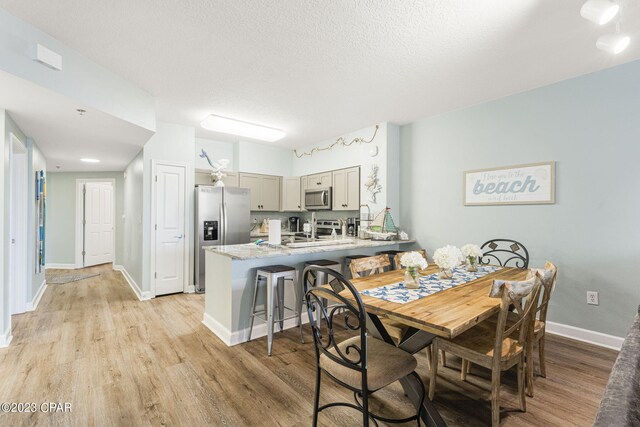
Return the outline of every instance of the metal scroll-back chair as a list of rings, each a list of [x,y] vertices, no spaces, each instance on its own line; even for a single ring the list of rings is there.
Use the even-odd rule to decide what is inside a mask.
[[[484,243],[481,247],[483,255],[480,259],[480,264],[491,264],[498,265],[503,267],[510,266],[523,269],[527,269],[529,264],[529,253],[525,246],[515,240],[505,239],[493,239]]]
[[[420,378],[415,371],[418,362],[412,355],[394,346],[367,334],[366,323],[367,315],[358,292],[350,282],[336,271],[318,266],[309,266],[303,271],[304,279],[313,274],[321,273],[333,278],[325,286],[313,287],[306,292],[306,296],[309,317],[314,339],[317,369],[313,419],[313,426],[317,426],[319,413],[325,409],[337,406],[345,406],[362,412],[362,425],[368,427],[370,422],[377,426],[377,420],[394,423],[402,423],[417,420],[419,426],[420,408],[416,415],[401,419],[384,418],[369,411],[369,398],[372,393],[411,374],[422,384]],[[337,402],[319,405],[321,382],[323,375],[354,393],[355,403]],[[334,325],[341,320],[352,337],[338,343],[334,332]],[[425,395],[424,385],[422,391],[420,409]],[[325,322],[317,322],[317,318],[323,318]],[[326,301],[332,301],[331,307]]]

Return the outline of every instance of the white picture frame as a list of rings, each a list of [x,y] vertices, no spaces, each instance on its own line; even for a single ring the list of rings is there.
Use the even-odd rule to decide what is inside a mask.
[[[555,204],[555,161],[543,162],[465,171],[463,173],[463,200],[465,206],[542,204]]]

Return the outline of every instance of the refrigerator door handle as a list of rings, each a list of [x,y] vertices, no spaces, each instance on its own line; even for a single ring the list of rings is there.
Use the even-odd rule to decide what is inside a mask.
[[[227,219],[227,207],[226,203],[222,203],[221,208],[222,230],[222,237],[223,241],[222,244],[225,245],[227,244],[227,232],[228,228]]]

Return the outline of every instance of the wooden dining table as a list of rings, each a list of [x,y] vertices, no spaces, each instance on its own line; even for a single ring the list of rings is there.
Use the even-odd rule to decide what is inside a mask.
[[[504,267],[494,272],[487,274],[479,278],[404,304],[390,302],[383,299],[362,294],[363,291],[402,282],[404,278],[404,270],[396,270],[364,277],[351,279],[351,282],[358,291],[367,312],[369,334],[396,346],[414,355],[429,346],[435,336],[451,339],[466,331],[499,311],[501,299],[489,297],[489,292],[494,280],[524,280],[528,270],[508,267]],[[423,399],[422,421],[429,426],[446,426],[445,422],[429,399]],[[413,376],[408,376],[400,381],[406,394],[417,407],[420,403],[422,387]],[[398,343],[394,342],[385,327],[386,321],[380,319],[386,319],[406,326],[406,331]],[[421,276],[437,273],[439,269],[435,265],[419,272]],[[347,298],[353,298],[348,291],[342,291],[342,295]],[[437,363],[437,358],[433,358],[433,363]]]

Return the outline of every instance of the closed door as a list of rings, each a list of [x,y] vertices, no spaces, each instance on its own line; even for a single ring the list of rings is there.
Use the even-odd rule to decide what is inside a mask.
[[[300,200],[301,210],[303,211],[307,210],[305,208],[305,198],[304,196],[305,192],[308,188],[308,176],[302,176],[300,179]]]
[[[360,206],[360,168],[358,167],[346,169],[346,203],[345,210],[359,210]]]
[[[155,295],[160,295],[180,292],[184,292],[184,280],[186,275],[185,254],[186,249],[185,236],[185,181],[186,171],[184,166],[165,165],[157,165],[155,181],[155,231],[156,235],[155,244],[155,271],[153,277],[155,281]]]
[[[283,179],[283,193],[282,197],[283,211],[301,211],[301,181],[299,177],[287,177]]]
[[[115,232],[114,215],[114,194],[112,182],[90,182],[85,184],[84,191],[84,267],[113,262],[114,257],[114,236]]]
[[[332,204],[333,210],[346,210],[347,206],[347,187],[346,183],[347,179],[347,170],[338,170],[333,172],[333,206]]]
[[[260,175],[240,173],[239,182],[241,188],[247,188],[250,190],[251,208],[252,211],[260,210],[262,193],[262,181]]]
[[[261,210],[270,211],[280,211],[280,178],[273,176],[262,176],[262,189],[261,206]]]
[[[332,186],[332,172],[326,172],[324,173],[316,174],[308,176],[308,188],[312,189],[315,188],[326,188]]]

